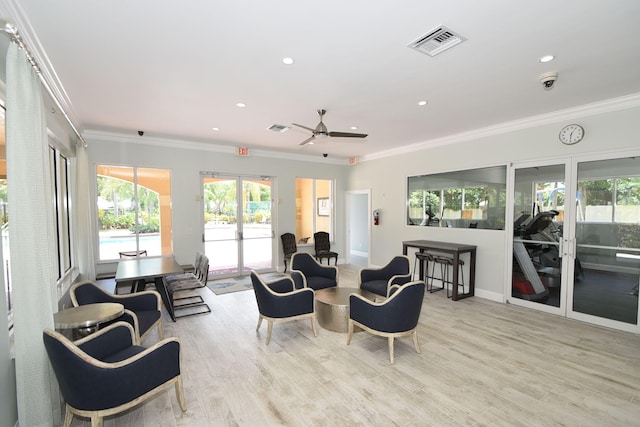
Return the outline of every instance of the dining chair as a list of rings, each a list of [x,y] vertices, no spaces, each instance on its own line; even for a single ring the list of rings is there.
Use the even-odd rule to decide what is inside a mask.
[[[209,257],[199,252],[196,255],[195,271],[164,276],[163,281],[171,305],[174,313],[180,310],[189,309],[173,316],[177,318],[200,314],[211,313],[210,308],[201,295],[194,294],[184,295],[183,291],[190,291],[205,287],[208,281],[209,265]],[[182,296],[178,297],[176,295],[179,291]]]
[[[323,259],[327,259],[328,266],[330,264],[330,260],[333,258],[335,261],[334,265],[337,265],[338,257],[338,253],[331,250],[330,236],[328,232],[321,231],[313,234],[314,241],[315,257],[321,264]]]
[[[288,271],[287,270],[287,266],[288,262],[290,263],[292,255],[297,252],[296,236],[292,233],[285,233],[281,235],[281,240],[284,256],[284,272]]]

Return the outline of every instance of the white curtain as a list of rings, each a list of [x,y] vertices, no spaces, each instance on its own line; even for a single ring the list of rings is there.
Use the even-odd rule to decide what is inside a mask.
[[[94,249],[95,234],[94,219],[91,207],[92,200],[90,196],[89,179],[90,175],[88,159],[87,148],[81,144],[77,147],[76,154],[76,193],[75,215],[77,228],[75,233],[76,239],[77,256],[79,270],[84,280],[95,280],[95,254]]]
[[[27,60],[24,52],[11,42],[8,50],[6,71],[7,75],[6,143],[9,209],[11,268],[13,285],[17,394],[19,425],[24,426],[51,426],[59,420],[59,395],[56,382],[51,372],[42,339],[43,328],[53,328],[53,314],[57,307],[55,232],[49,152],[46,130],[46,119],[42,96],[40,79]]]

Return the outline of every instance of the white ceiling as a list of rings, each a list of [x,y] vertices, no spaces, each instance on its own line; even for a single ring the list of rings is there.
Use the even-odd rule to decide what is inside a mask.
[[[181,1],[169,0],[6,0],[4,13],[15,22],[78,129],[135,134],[141,129],[146,137],[180,139],[307,154],[327,153],[339,157],[372,155],[479,129],[640,92],[640,0],[437,1],[329,0],[311,2],[296,0]],[[441,24],[467,38],[463,43],[433,58],[408,48],[407,44]],[[330,137],[310,146],[298,146],[310,133],[297,127],[283,133],[265,130],[269,125],[299,123],[315,128],[318,108],[326,109],[325,123],[330,131],[360,132],[370,134],[364,141]],[[553,91],[543,91],[539,76],[547,71],[557,71],[560,76]],[[545,54],[555,54],[556,60],[543,64],[537,60]],[[284,65],[281,61],[286,55],[295,58],[295,65]],[[246,109],[234,106],[239,101],[247,104]],[[417,106],[419,100],[428,100],[427,106]]]

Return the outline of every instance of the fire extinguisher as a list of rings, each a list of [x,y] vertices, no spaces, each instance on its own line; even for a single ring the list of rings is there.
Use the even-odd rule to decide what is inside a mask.
[[[374,225],[379,225],[380,210],[378,209],[377,209],[373,211],[373,217]]]

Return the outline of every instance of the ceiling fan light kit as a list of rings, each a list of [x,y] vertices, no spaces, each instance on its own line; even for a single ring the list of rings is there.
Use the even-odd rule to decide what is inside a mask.
[[[313,144],[313,140],[316,138],[339,137],[344,138],[366,138],[368,134],[345,132],[329,131],[323,122],[323,117],[326,113],[326,110],[320,108],[317,112],[320,117],[320,121],[316,127],[312,128],[296,123],[291,124],[307,130],[313,134],[308,138],[299,144],[299,145],[303,146],[307,144]]]

